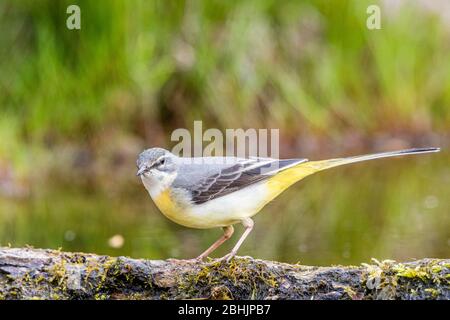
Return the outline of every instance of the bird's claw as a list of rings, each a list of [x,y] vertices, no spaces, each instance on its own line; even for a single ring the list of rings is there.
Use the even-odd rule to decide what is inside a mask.
[[[201,255],[197,257],[190,259],[179,259],[171,258],[167,259],[168,262],[179,263],[200,263],[204,261],[207,258],[210,260],[211,260],[211,258],[202,256]],[[227,263],[228,263],[235,257],[236,253],[236,252],[231,251],[233,252],[231,252],[220,258],[219,258],[215,260],[221,262],[224,261]]]
[[[220,261],[226,261],[224,262],[228,263],[235,257],[236,253],[235,252],[231,252],[222,257],[217,260]]]

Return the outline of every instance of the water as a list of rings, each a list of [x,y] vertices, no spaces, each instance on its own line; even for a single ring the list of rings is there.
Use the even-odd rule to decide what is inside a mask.
[[[445,258],[450,257],[450,182],[449,153],[373,161],[329,170],[309,177],[296,184],[267,206],[255,218],[255,227],[238,254],[287,262],[299,262],[310,265],[353,264],[370,261],[371,258],[405,260],[428,257]],[[158,259],[195,257],[221,235],[220,229],[204,230],[188,229],[173,223],[160,214],[137,178],[124,192],[109,192],[104,189],[57,186],[47,187],[45,181],[32,187],[30,196],[24,199],[0,198],[0,245],[22,246],[29,245],[39,248],[50,248],[113,255],[125,255],[137,258]],[[242,226],[236,226],[236,231],[231,240],[215,252],[213,256],[221,256],[229,251],[243,231]]]

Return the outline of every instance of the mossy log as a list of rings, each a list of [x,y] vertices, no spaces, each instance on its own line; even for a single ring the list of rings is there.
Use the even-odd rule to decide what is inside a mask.
[[[371,263],[358,266],[342,266],[320,267],[287,264],[244,257],[238,257],[230,262],[211,260],[201,263],[178,260],[143,260],[124,257],[115,257],[27,248],[0,248],[0,298],[5,299],[450,299],[450,259],[424,259],[403,263],[387,260],[380,262],[374,259]]]

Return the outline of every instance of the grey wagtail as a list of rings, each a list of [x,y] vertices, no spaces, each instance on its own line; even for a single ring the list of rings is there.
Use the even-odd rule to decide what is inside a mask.
[[[313,173],[341,165],[363,161],[388,157],[434,152],[438,152],[440,148],[420,148],[317,161],[309,161],[305,159],[280,159],[262,158],[211,157],[195,158],[179,157],[162,148],[152,148],[144,151],[138,156],[137,165],[138,169],[137,173],[159,210],[170,220],[187,227],[203,229],[209,228],[222,227],[224,231],[223,235],[196,259],[201,260],[206,257],[232,236],[234,230],[233,225],[240,222],[246,229],[230,253],[221,258],[228,260],[234,256],[243,242],[252,230],[254,223],[251,218],[267,204],[294,183]]]

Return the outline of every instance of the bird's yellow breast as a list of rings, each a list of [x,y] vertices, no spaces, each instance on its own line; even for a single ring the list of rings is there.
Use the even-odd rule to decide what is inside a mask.
[[[179,213],[180,209],[179,207],[173,199],[169,189],[166,189],[153,199],[155,203],[161,212],[165,215],[169,217],[171,216],[175,216]]]
[[[168,188],[163,191],[156,196],[152,198],[158,208],[166,217],[174,222],[187,227],[196,228],[202,228],[202,217],[196,217],[186,205],[186,204],[175,196]]]

